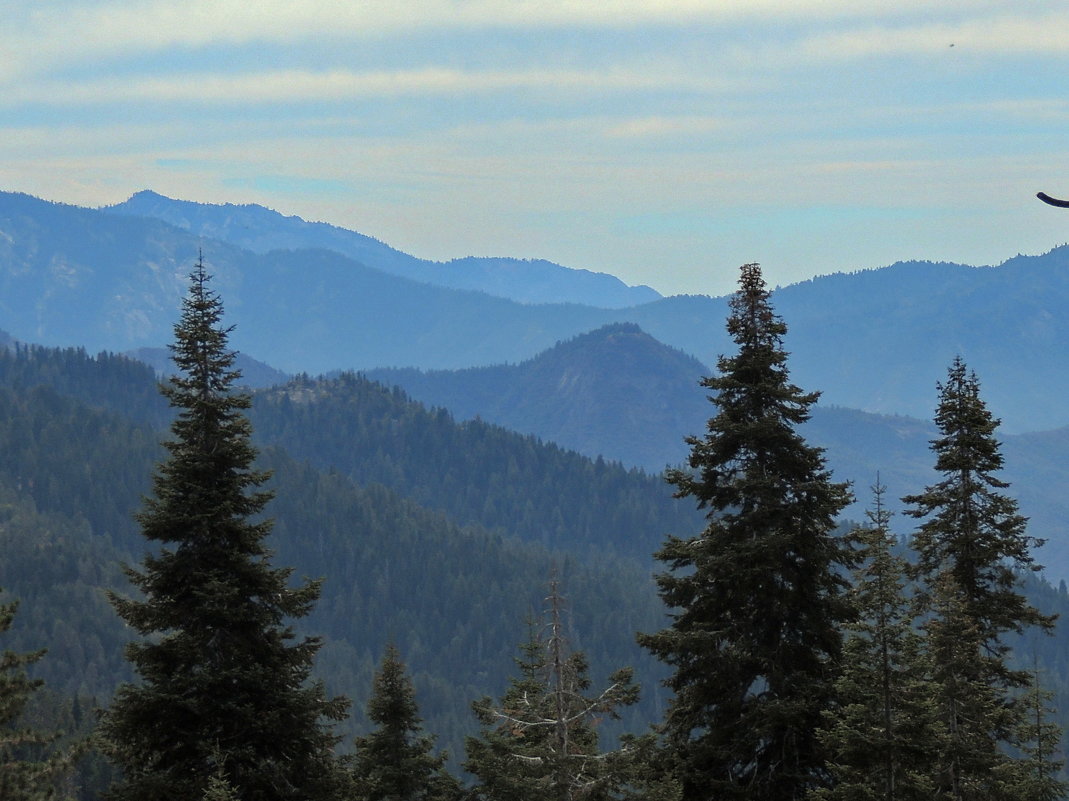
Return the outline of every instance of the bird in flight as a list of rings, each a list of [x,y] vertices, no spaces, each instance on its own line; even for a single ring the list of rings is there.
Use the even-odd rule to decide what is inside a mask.
[[[1064,208],[1069,208],[1069,200],[1065,200],[1054,198],[1043,192],[1038,192],[1036,196],[1043,202],[1053,206]]]

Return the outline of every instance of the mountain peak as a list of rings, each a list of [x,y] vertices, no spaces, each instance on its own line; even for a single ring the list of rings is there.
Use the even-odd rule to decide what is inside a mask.
[[[426,261],[397,250],[370,236],[326,223],[307,221],[297,216],[289,216],[257,204],[211,204],[172,199],[150,190],[140,190],[122,203],[101,209],[109,213],[156,218],[201,237],[219,240],[262,255],[273,250],[321,249],[334,251],[369,267],[426,284],[483,293],[527,304],[567,303],[604,308],[625,308],[659,300],[661,295],[647,286],[629,286],[613,275],[571,268],[540,259],[466,257],[445,262]]]
[[[148,189],[144,189],[134,193],[126,202],[130,202],[136,200],[141,201],[147,199],[159,199],[170,200],[170,199],[153,191]]]
[[[708,404],[697,382],[710,371],[698,360],[654,338],[633,322],[614,322],[571,338],[517,365],[448,371],[370,370],[365,375],[383,383],[397,385],[426,405],[448,408],[461,419],[475,417],[542,438],[586,454],[656,471],[685,457],[684,436],[700,429]]]

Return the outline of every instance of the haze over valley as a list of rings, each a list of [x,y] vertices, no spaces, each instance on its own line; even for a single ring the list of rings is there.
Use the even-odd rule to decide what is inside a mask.
[[[318,674],[363,705],[379,656],[389,642],[398,645],[415,680],[427,726],[457,755],[472,727],[469,700],[494,691],[512,663],[524,616],[543,602],[547,577],[558,576],[568,597],[570,640],[588,653],[595,675],[633,663],[644,697],[606,732],[640,731],[665,710],[664,666],[635,650],[633,635],[663,625],[651,557],[667,535],[689,536],[703,525],[693,503],[673,499],[660,473],[686,461],[688,435],[702,435],[714,409],[699,381],[733,345],[724,328],[728,297],[664,296],[609,276],[521,258],[422,261],[365,234],[249,206],[199,204],[141,191],[124,204],[94,210],[0,192],[0,494],[6,511],[0,586],[24,602],[10,641],[16,650],[50,648],[37,673],[64,698],[107,698],[130,673],[120,656],[126,633],[103,600],[103,589],[130,591],[117,565],[137,561],[143,549],[133,515],[145,493],[170,413],[155,384],[172,371],[167,348],[192,264],[201,254],[224,303],[244,382],[254,392],[250,417],[263,466],[273,471],[272,548],[299,575],[325,577],[322,600],[300,628],[326,637]],[[863,519],[878,474],[896,533],[913,530],[898,499],[933,482],[931,413],[948,366],[960,354],[977,373],[991,410],[1003,420],[1004,476],[1039,539],[1045,580],[1028,579],[1028,594],[1045,611],[1069,610],[1069,508],[1063,492],[1069,474],[1069,355],[1064,309],[1069,305],[1069,247],[991,267],[913,261],[776,288],[771,300],[786,323],[791,381],[823,395],[800,433],[823,449],[836,481],[849,481],[856,498],[842,513],[842,525]],[[1027,642],[1048,665],[1059,704],[1069,692],[1069,636]],[[368,729],[360,715],[343,725],[347,737]]]

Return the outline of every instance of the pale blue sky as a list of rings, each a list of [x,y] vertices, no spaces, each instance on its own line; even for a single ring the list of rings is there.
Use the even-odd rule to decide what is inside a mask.
[[[1069,197],[1069,3],[1064,0],[589,0],[286,2],[279,0],[51,0],[46,3],[5,3],[0,11],[0,188],[91,207],[120,201],[141,188],[203,202],[251,202],[358,230],[418,256],[441,259],[477,254],[543,258],[651,285],[664,293],[729,293],[741,262],[760,261],[773,285],[915,258],[991,264],[1020,253],[1041,253],[1069,239],[1069,213],[1039,204],[1036,190]]]

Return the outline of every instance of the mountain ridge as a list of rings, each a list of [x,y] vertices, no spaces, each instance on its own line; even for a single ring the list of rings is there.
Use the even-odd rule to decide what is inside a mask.
[[[368,370],[367,377],[397,386],[424,405],[444,407],[463,420],[477,418],[549,440],[593,458],[603,457],[656,473],[668,465],[682,465],[689,453],[686,435],[704,436],[706,420],[717,412],[698,380],[712,372],[693,357],[659,342],[634,324],[616,323],[576,337],[518,365],[450,371]],[[913,522],[901,516],[900,496],[917,492],[937,480],[929,444],[939,433],[930,419],[880,414],[818,402],[800,431],[811,443],[822,448],[836,480],[850,481],[856,497],[843,516],[861,522],[870,501],[868,490],[878,476],[888,489],[884,502],[897,515],[892,528],[905,535]],[[1061,488],[1069,483],[1069,426],[1048,431],[1020,434],[999,433],[1006,460],[1005,476],[1037,536],[1049,541],[1039,554],[1055,575],[1069,577],[1069,507]],[[584,384],[578,393],[570,382],[577,380]]]
[[[540,259],[466,257],[443,262],[420,259],[403,252],[371,236],[323,222],[307,221],[295,215],[285,215],[257,204],[208,204],[169,198],[149,190],[139,191],[124,202],[101,208],[104,212],[160,219],[197,235],[223,241],[262,255],[274,250],[326,249],[335,251],[370,267],[416,281],[456,289],[478,291],[523,303],[576,303],[602,308],[622,308],[656,300],[661,295],[647,286],[629,286],[610,274],[570,268]]]
[[[682,434],[699,422],[708,405],[701,393],[687,393],[709,369],[692,356],[658,342],[633,322],[612,323],[562,342],[518,364],[470,368],[454,371],[421,371],[410,369],[375,369],[362,372],[371,379],[401,387],[407,394],[429,406],[442,406],[461,419],[480,418],[520,432],[536,435],[594,458],[602,457],[655,472],[682,459]]]
[[[653,337],[710,365],[732,346],[723,326],[728,299],[693,295],[675,296],[618,311],[571,304],[526,305],[478,292],[432,286],[385,273],[328,250],[275,251],[262,255],[219,241],[201,239],[161,221],[55,204],[0,192],[0,326],[19,339],[57,346],[78,344],[94,351],[158,347],[168,340],[188,270],[202,247],[219,289],[228,299],[228,323],[236,324],[235,347],[288,373],[392,367],[451,369],[517,363],[552,347],[554,343],[614,322],[633,322]],[[825,276],[775,290],[772,304],[787,322],[792,374],[800,384],[822,391],[825,403],[880,413],[928,417],[936,401],[935,385],[958,354],[981,376],[990,406],[1009,432],[1050,429],[1069,424],[1069,316],[1069,248],[1062,246],[1040,256],[1019,256],[997,267],[975,268],[947,263],[905,262],[878,269]]]

